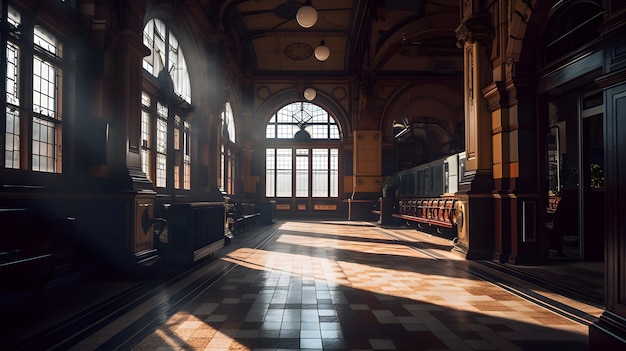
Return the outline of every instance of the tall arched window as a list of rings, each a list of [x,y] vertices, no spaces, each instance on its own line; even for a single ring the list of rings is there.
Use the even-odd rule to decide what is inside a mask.
[[[141,125],[142,145],[142,169],[157,187],[189,190],[191,186],[191,124],[185,119],[192,109],[191,102],[191,86],[187,67],[183,53],[178,41],[165,24],[158,19],[151,19],[144,28],[143,42],[151,51],[150,55],[146,56],[143,61],[143,68],[149,73],[148,78],[144,83],[144,91],[142,95],[142,121]]]
[[[285,106],[274,114],[266,127],[266,138],[268,145],[266,149],[266,197],[330,198],[338,197],[339,171],[339,149],[340,135],[338,125],[332,116],[322,108],[314,104],[306,102],[297,102]]]
[[[234,186],[235,164],[236,156],[232,147],[235,142],[235,131],[234,118],[230,102],[226,102],[224,109],[221,114],[222,126],[221,160],[220,165],[220,177],[219,182],[221,190],[229,194],[234,194],[235,191]]]

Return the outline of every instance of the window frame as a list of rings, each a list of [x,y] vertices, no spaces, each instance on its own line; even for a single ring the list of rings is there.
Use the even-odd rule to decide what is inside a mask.
[[[341,166],[342,144],[340,129],[340,125],[335,117],[326,110],[320,106],[309,102],[298,101],[284,106],[273,114],[266,124],[264,178],[265,176],[265,197],[276,199],[298,199],[302,200],[331,199],[338,200],[340,183],[339,175]],[[313,122],[303,126],[300,120],[287,121],[288,115],[278,115],[285,109],[292,111],[297,108],[296,104],[307,104],[312,105],[324,112],[327,120],[323,122]],[[320,150],[327,150],[326,163],[328,167],[324,189],[325,194],[319,194],[320,189],[316,188],[315,183],[321,178],[314,175],[324,168],[314,168],[315,161],[314,154]],[[291,150],[289,163],[290,171],[284,170],[285,175],[289,175],[290,181],[288,185],[286,180],[280,181],[277,154],[278,150]],[[293,130],[306,130],[309,125],[318,126],[326,126],[326,139],[316,137],[300,139],[298,132]],[[292,130],[292,138],[278,137],[283,135],[277,130],[283,125],[285,130]],[[287,185],[290,189],[289,193],[281,192],[279,188],[280,184]],[[273,156],[270,161],[269,155],[273,149]],[[301,182],[307,183],[302,187],[298,187]],[[319,115],[310,117],[314,121]],[[334,169],[330,169],[331,161]],[[306,169],[306,175],[301,171]],[[273,131],[268,130],[273,127]],[[298,167],[302,167],[299,172]]]
[[[70,86],[63,83],[72,73],[72,67],[66,63],[71,55],[65,52],[65,39],[73,27],[53,26],[44,20],[45,11],[33,18],[26,15],[24,10],[8,4],[6,13],[1,14],[12,26],[2,42],[3,57],[7,64],[1,72],[5,87],[1,107],[5,113],[5,117],[0,124],[0,143],[3,147],[0,160],[2,171],[24,171],[42,174],[59,175],[64,173],[64,150],[63,146],[65,113],[66,96],[71,96]],[[15,65],[9,65],[9,51],[15,52]],[[10,91],[6,89],[7,85],[13,87]]]
[[[142,129],[141,162],[143,171],[156,188],[164,192],[187,192],[192,190],[193,170],[193,126],[189,117],[190,112],[193,108],[191,104],[191,83],[187,68],[186,61],[178,40],[168,23],[158,18],[151,18],[144,26],[144,44],[150,48],[151,53],[147,58],[154,58],[152,47],[146,44],[146,29],[158,21],[164,29],[163,46],[168,48],[164,56],[165,62],[162,62],[162,68],[166,66],[173,68],[176,74],[170,74],[165,82],[154,69],[147,69],[146,57],[143,61],[143,81],[142,100],[149,96],[149,106],[142,103]],[[182,54],[176,58],[176,63],[169,63],[169,52]],[[167,89],[173,85],[175,92],[167,99],[163,99],[163,92],[172,94]],[[174,40],[176,45],[175,51],[169,49],[169,40]],[[182,95],[176,94],[176,87],[182,85]],[[175,68],[183,66],[183,75]]]

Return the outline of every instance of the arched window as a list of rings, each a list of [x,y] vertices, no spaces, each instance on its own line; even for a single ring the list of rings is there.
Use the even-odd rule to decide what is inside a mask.
[[[266,197],[291,197],[304,198],[309,197],[322,198],[329,198],[338,197],[339,171],[339,149],[340,135],[338,125],[332,116],[322,108],[314,104],[306,102],[297,102],[288,105],[279,110],[270,120],[266,127],[266,139],[268,143],[266,150]]]
[[[601,38],[598,29],[603,21],[603,9],[600,5],[588,0],[580,0],[578,1],[572,1],[566,4],[562,11],[551,18],[544,32],[544,64],[548,64],[577,50]]]
[[[232,151],[232,146],[235,142],[235,131],[234,118],[230,102],[227,101],[221,114],[222,126],[222,134],[220,172],[219,180],[220,190],[230,194],[234,194],[234,182],[236,154]]]
[[[157,78],[167,65],[167,71],[173,84],[174,93],[187,103],[191,103],[191,92],[189,76],[185,59],[183,53],[175,36],[171,33],[163,22],[157,19],[151,19],[144,28],[143,37],[143,44],[151,49],[151,54],[143,58],[143,68]]]
[[[189,190],[191,186],[191,124],[185,119],[192,109],[191,104],[191,86],[186,62],[178,41],[163,22],[158,19],[151,19],[144,28],[143,42],[151,51],[150,55],[146,56],[143,61],[143,68],[154,78],[144,83],[144,90],[142,96],[142,120],[141,124],[142,146],[142,169],[157,187]]]

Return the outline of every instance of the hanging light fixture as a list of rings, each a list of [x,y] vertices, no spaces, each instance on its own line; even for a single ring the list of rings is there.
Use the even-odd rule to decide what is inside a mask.
[[[318,16],[317,10],[311,5],[311,0],[307,0],[304,5],[299,8],[296,14],[296,19],[300,26],[304,28],[309,28],[313,26],[317,22]]]
[[[315,48],[314,53],[315,57],[320,61],[324,61],[328,59],[330,55],[330,49],[325,45],[325,41],[323,39],[320,43],[320,45]]]
[[[313,88],[309,87],[304,90],[304,94],[303,94],[306,100],[311,101],[315,99],[316,95],[316,90]]]

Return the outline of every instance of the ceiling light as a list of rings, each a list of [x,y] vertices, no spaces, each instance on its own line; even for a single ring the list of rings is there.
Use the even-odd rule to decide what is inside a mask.
[[[296,14],[296,19],[300,26],[305,28],[309,28],[313,26],[317,22],[318,16],[317,10],[311,5],[311,0],[307,0],[304,5],[299,8]]]
[[[314,53],[315,57],[320,61],[324,61],[328,59],[330,55],[330,49],[326,46],[324,41],[323,40],[319,43],[321,44],[315,48]]]
[[[315,99],[316,95],[316,90],[310,87],[304,90],[304,96],[306,100],[311,101]]]

